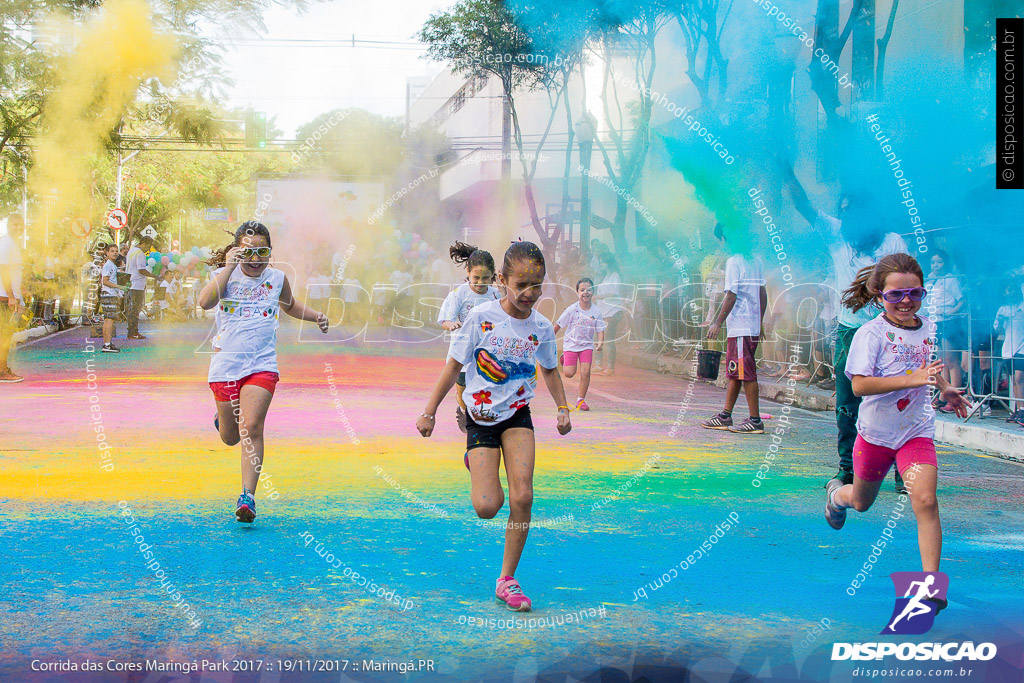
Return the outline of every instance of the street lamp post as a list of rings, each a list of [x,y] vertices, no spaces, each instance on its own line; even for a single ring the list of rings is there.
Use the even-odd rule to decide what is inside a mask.
[[[578,140],[580,163],[582,167],[581,182],[580,253],[584,265],[589,261],[589,253],[591,218],[591,210],[589,192],[589,178],[592,150],[596,132],[596,118],[587,110],[574,125],[574,133]]]

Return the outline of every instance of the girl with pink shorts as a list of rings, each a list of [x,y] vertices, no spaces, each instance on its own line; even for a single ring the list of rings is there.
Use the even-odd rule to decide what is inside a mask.
[[[600,308],[592,303],[594,286],[591,278],[582,278],[577,282],[576,289],[579,300],[565,309],[553,327],[555,335],[564,328],[563,352],[559,359],[565,378],[573,378],[579,365],[580,375],[578,396],[574,406],[580,411],[590,411],[585,399],[590,382],[594,351],[600,351],[603,345],[606,325]]]
[[[942,362],[931,360],[936,351],[934,323],[917,315],[925,295],[922,269],[914,258],[902,253],[885,256],[875,265],[861,270],[856,280],[844,294],[843,304],[856,311],[870,303],[885,310],[857,331],[852,342],[846,367],[855,395],[864,397],[857,420],[857,437],[853,451],[854,483],[845,485],[837,478],[828,483],[825,516],[829,525],[838,530],[845,523],[847,508],[866,512],[875,501],[882,482],[894,463],[903,477],[918,526],[918,540],[923,572],[938,572],[943,539],[936,498],[937,464],[934,442],[934,412],[927,387],[934,386],[960,417],[966,417],[970,403],[941,377]],[[900,503],[906,502],[906,495],[900,495]]]

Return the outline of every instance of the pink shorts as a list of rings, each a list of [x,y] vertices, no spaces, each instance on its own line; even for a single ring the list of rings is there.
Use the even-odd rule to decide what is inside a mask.
[[[898,450],[872,444],[858,435],[854,444],[853,455],[854,474],[860,479],[873,482],[883,480],[894,462],[901,475],[909,468],[916,464],[938,466],[933,439],[921,437],[911,439]]]
[[[214,394],[216,400],[220,402],[229,402],[238,399],[242,387],[249,384],[261,387],[267,390],[273,395],[279,379],[279,374],[274,372],[260,371],[237,380],[225,382],[209,382],[210,387]]]
[[[581,364],[592,364],[593,360],[593,349],[588,349],[579,352],[569,351],[564,351],[563,356],[563,365],[567,367],[575,367],[578,361]]]

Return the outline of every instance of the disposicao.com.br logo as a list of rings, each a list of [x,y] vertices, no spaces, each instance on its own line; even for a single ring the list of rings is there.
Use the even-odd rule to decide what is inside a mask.
[[[894,607],[881,635],[922,635],[932,628],[936,614],[948,604],[946,599],[949,583],[948,577],[943,572],[895,572],[890,575],[896,594]],[[869,642],[865,643],[834,643],[831,660],[880,660],[888,656],[896,656],[898,660],[989,661],[997,655],[997,647],[992,643],[975,643],[969,641],[941,643],[934,642],[914,643]]]

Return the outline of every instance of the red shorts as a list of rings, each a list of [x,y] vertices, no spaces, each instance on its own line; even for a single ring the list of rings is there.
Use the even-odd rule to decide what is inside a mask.
[[[563,365],[566,367],[575,367],[577,363],[584,364],[582,363],[593,364],[593,349],[587,349],[579,352],[569,351],[564,351],[563,356]]]
[[[210,387],[214,394],[216,400],[220,402],[228,402],[237,400],[242,387],[249,384],[265,388],[273,395],[279,379],[279,374],[275,372],[261,371],[237,380],[225,382],[209,382]]]
[[[854,444],[853,455],[854,474],[860,479],[873,482],[883,480],[894,462],[901,475],[909,468],[916,464],[937,466],[936,452],[933,440],[925,437],[912,438],[897,450],[870,443],[858,435]]]
[[[727,341],[726,359],[727,363],[727,378],[742,381],[757,381],[755,356],[758,343],[758,337],[742,336],[744,337],[729,337]]]

